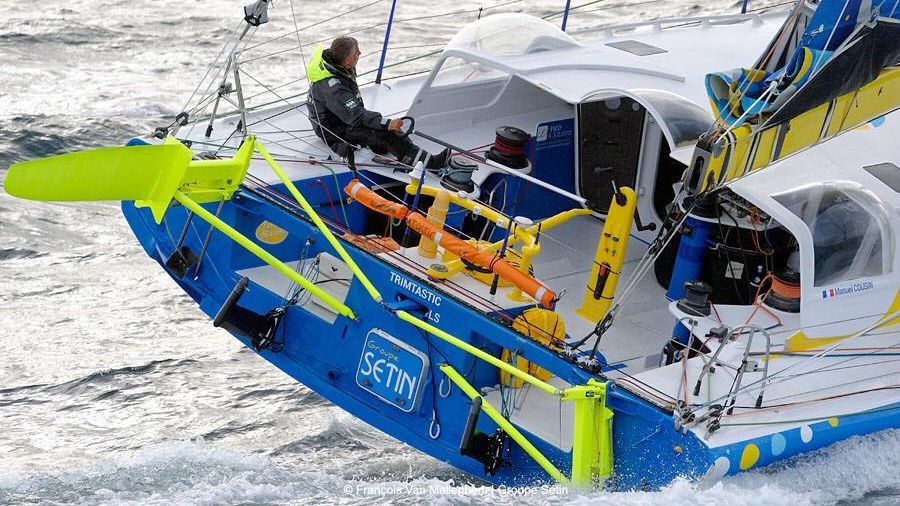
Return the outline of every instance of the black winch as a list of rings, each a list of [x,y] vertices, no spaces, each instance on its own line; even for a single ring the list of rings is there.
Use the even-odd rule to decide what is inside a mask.
[[[528,166],[528,159],[525,154],[525,147],[530,137],[528,133],[518,128],[510,126],[501,126],[496,129],[496,135],[494,145],[487,153],[486,158],[509,167],[519,169],[524,168]]]
[[[471,193],[475,191],[475,184],[472,180],[472,175],[478,167],[476,163],[468,158],[464,155],[456,155],[450,158],[449,168],[446,173],[441,179],[441,185],[450,190],[463,191]]]
[[[684,283],[684,297],[676,302],[676,307],[683,312],[693,316],[709,316],[711,313],[711,308],[709,300],[712,290],[709,284],[699,281],[692,281]]]

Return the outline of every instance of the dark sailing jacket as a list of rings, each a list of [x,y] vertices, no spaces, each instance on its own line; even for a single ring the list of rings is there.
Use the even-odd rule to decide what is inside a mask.
[[[379,130],[387,130],[389,119],[376,112],[366,110],[353,72],[336,65],[329,57],[328,53],[320,47],[313,52],[306,69],[310,84],[307,102],[310,120],[316,133],[331,144],[338,139],[324,137],[329,131],[341,137],[347,129],[361,127]],[[324,133],[319,126],[324,127]]]

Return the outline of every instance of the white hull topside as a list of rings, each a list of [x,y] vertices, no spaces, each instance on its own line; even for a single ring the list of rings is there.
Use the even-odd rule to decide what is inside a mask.
[[[551,63],[539,54],[509,58],[501,63],[516,76],[498,89],[486,88],[486,96],[505,96],[503,101],[485,99],[474,105],[439,88],[424,89],[436,76],[425,74],[361,87],[366,106],[390,118],[413,114],[419,130],[466,149],[492,141],[497,125],[516,125],[532,133],[540,122],[575,116],[576,104],[602,98],[653,90],[679,95],[711,115],[703,81],[707,72],[752,64],[782,24],[784,12],[766,15],[728,16],[697,21],[678,28],[661,29],[654,23],[573,34],[583,47],[554,53]],[[768,375],[774,379],[766,385],[764,409],[752,409],[760,388],[752,388],[736,397],[732,420],[748,425],[726,425],[709,435],[703,422],[689,428],[710,447],[719,447],[845,415],[896,404],[900,362],[877,353],[864,356],[848,353],[810,359],[821,347],[799,356],[781,354],[788,339],[804,329],[800,314],[776,312],[782,323],[770,332],[772,340]],[[703,369],[708,360],[704,355],[659,368],[661,346],[671,338],[675,318],[664,291],[650,275],[645,277],[601,342],[600,349],[609,362],[622,367],[606,374],[625,388],[653,403],[671,410],[676,400],[703,404],[729,394],[736,372],[720,366],[710,375]],[[568,295],[556,307],[575,339],[589,333],[596,324],[576,314],[590,264],[603,221],[594,216],[579,217],[552,231],[534,265],[536,277]],[[333,160],[332,151],[312,133],[303,95],[280,104],[247,112],[246,121],[275,154],[285,157],[281,164],[293,180],[332,175],[329,169],[297,159]],[[561,411],[562,422],[542,416],[549,409],[556,414],[557,401],[534,390],[523,404],[512,411],[511,421],[564,449],[571,446],[571,411]],[[195,142],[194,150],[238,147],[240,135],[227,136],[236,130],[241,116],[234,114],[215,119],[211,138],[204,137],[205,120],[183,126],[179,136]],[[768,311],[756,311],[754,306],[718,306],[716,316],[731,324],[752,323],[768,329],[777,323]],[[872,143],[890,146],[900,131],[896,112],[876,130],[846,134],[845,144],[856,147]],[[889,351],[900,345],[900,332],[895,325],[853,338],[852,349]],[[632,39],[667,51],[652,61],[608,45]],[[652,188],[656,177],[650,156],[643,157],[636,184],[638,196]],[[631,240],[622,279],[626,280],[647,248],[643,241]],[[726,345],[718,359],[739,365],[746,342],[741,337]],[[644,137],[656,136],[656,143],[669,141],[670,135],[654,116],[648,115]],[[861,150],[860,157],[878,161],[885,157],[900,165],[898,154],[881,150]],[[262,285],[277,283],[271,268],[262,267],[249,274]],[[251,165],[251,173],[269,184],[278,180],[262,163]],[[765,360],[765,340],[757,337],[750,347],[758,366]],[[477,291],[479,283],[464,275],[444,282]],[[408,175],[368,165],[365,169],[405,182]],[[506,288],[488,299],[500,307],[511,306]],[[830,150],[850,148],[824,145],[808,150],[815,156],[828,158]],[[638,204],[646,221],[661,222],[647,202]],[[411,248],[401,251],[406,258],[426,266],[430,263]],[[483,182],[494,172],[489,166],[481,166],[474,176],[475,183]],[[791,170],[791,159],[764,175],[774,178]],[[357,164],[371,164],[372,154],[362,150],[356,157]],[[760,372],[746,372],[744,386],[762,379]],[[684,159],[686,146],[671,146],[674,156]],[[436,152],[441,146],[415,138],[421,146]],[[889,307],[898,286],[883,292]],[[703,376],[701,395],[693,396],[694,383]],[[637,239],[652,240],[653,232],[634,232]],[[857,333],[873,321],[858,323]],[[333,164],[338,171],[349,170],[343,165]]]

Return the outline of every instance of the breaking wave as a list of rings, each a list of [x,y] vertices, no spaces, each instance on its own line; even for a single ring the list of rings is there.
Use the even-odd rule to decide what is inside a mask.
[[[20,474],[0,471],[0,503],[41,502],[87,505],[112,504],[254,504],[273,503],[306,504],[311,502],[344,503],[398,502],[411,504],[453,498],[468,504],[542,504],[565,505],[608,503],[624,505],[774,505],[797,506],[892,502],[900,485],[900,431],[894,430],[851,439],[770,468],[730,477],[703,492],[687,481],[678,481],[657,492],[576,493],[552,486],[506,489],[473,483],[445,468],[443,476],[435,472],[441,465],[425,462],[428,472],[371,477],[354,477],[352,473],[334,472],[348,463],[342,458],[322,467],[303,465],[303,453],[286,459],[222,449],[201,439],[168,443],[144,449],[119,460],[107,461],[57,473]],[[346,450],[330,435],[347,427],[329,430],[323,441],[338,455]]]

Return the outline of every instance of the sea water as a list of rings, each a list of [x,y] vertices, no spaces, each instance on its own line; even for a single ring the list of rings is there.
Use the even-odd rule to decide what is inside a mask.
[[[0,190],[0,503],[17,504],[349,504],[394,503],[659,504],[786,504],[900,504],[900,430],[851,439],[776,466],[731,477],[703,492],[682,480],[656,492],[572,494],[552,486],[511,489],[488,487],[365,425],[269,365],[212,324],[143,251],[131,235],[115,203],[47,204],[12,199]],[[180,110],[231,30],[241,21],[243,0],[84,0],[4,1],[0,14],[0,178],[11,162],[104,145],[116,145],[169,122]],[[399,1],[388,63],[439,49],[458,29],[482,14],[519,11],[545,16],[563,9],[565,1]],[[654,18],[738,11],[740,1],[695,2],[624,0],[604,2],[576,2],[568,24],[573,29]],[[300,33],[304,44],[356,29],[363,48],[360,72],[376,67],[384,26],[365,30],[386,20],[391,2],[383,1]],[[252,44],[293,31],[292,6],[300,28],[368,4],[362,1],[340,2],[278,0],[270,14],[273,21],[256,31]],[[285,97],[302,90],[302,53],[289,51],[246,64],[247,73],[279,87]],[[424,58],[411,65],[388,69],[386,76],[428,69],[433,59]],[[282,49],[297,42],[285,37],[270,46]],[[781,3],[751,2],[750,8]]]

